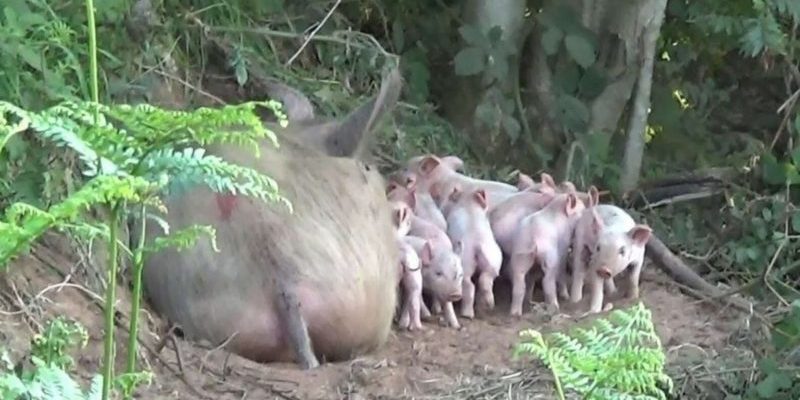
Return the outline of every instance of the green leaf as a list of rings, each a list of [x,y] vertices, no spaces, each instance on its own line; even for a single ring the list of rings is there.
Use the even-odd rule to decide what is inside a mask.
[[[467,24],[460,27],[458,31],[467,44],[471,45],[476,47],[485,49],[491,47],[491,44],[488,39],[477,25],[471,24]]]
[[[608,84],[608,79],[607,75],[603,69],[593,65],[584,71],[584,73],[578,84],[578,90],[582,97],[591,100],[600,95],[605,89]],[[652,108],[655,112],[655,107]],[[652,111],[651,113],[651,119],[652,117]]]
[[[502,38],[503,34],[503,30],[501,26],[499,25],[495,25],[488,31],[487,36],[491,44],[495,44],[499,42]]]
[[[590,112],[588,108],[581,100],[569,95],[562,95],[558,97],[557,103],[559,114],[559,120],[566,128],[575,132],[583,132],[586,130],[590,117]]]
[[[575,62],[576,61],[582,68],[588,68],[595,62],[596,58],[594,45],[588,40],[582,36],[573,34],[568,34],[564,40],[565,48]]]
[[[785,170],[782,164],[779,164],[775,156],[769,153],[763,155],[762,160],[762,175],[765,182],[774,185],[781,185],[785,184],[787,178]]]
[[[556,69],[554,72],[553,80],[557,87],[565,94],[572,95],[576,95],[577,90],[580,77],[579,67],[576,65],[571,63]]]
[[[746,254],[747,256],[750,260],[755,261],[759,259],[761,254],[760,253],[760,249],[757,247],[750,247],[746,249]]]
[[[486,56],[482,49],[475,47],[466,47],[457,53],[454,60],[455,66],[455,74],[461,76],[467,76],[479,74],[484,70],[486,63]]]
[[[396,53],[402,53],[404,46],[405,35],[402,22],[398,18],[393,22],[392,31],[392,38]]]
[[[796,134],[799,139],[800,137],[800,114],[799,112],[794,121],[794,124],[795,136]]]
[[[519,139],[521,129],[520,125],[515,118],[511,115],[507,114],[503,116],[502,123],[505,132],[509,137],[512,144],[513,144]]]
[[[792,216],[791,222],[792,228],[795,233],[800,233],[800,211],[795,211],[795,212]]]
[[[555,27],[551,27],[546,29],[541,38],[541,43],[545,53],[549,56],[555,55],[558,51],[563,38],[563,32],[559,29]]]
[[[777,351],[782,351],[797,346],[800,342],[800,300],[793,300],[790,312],[780,321],[773,326],[772,335],[772,343]],[[768,365],[764,365],[766,368]]]
[[[775,372],[767,375],[765,379],[764,379],[756,385],[756,391],[761,398],[766,399],[773,399],[782,389],[788,389],[792,387],[792,382],[791,375],[781,372]]]

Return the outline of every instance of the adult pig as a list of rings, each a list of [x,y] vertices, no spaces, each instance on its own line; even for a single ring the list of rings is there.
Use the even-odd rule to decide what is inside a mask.
[[[396,103],[401,89],[400,74],[395,70],[387,76],[378,94],[340,121],[291,120],[287,129],[271,126],[279,137],[279,149],[267,142],[260,143],[260,158],[248,150],[232,145],[211,145],[206,151],[227,161],[252,168],[275,179],[283,196],[293,203],[293,214],[281,205],[265,203],[247,197],[217,194],[205,187],[193,187],[165,199],[169,213],[163,217],[174,231],[196,224],[211,225],[216,229],[219,252],[213,250],[208,240],[200,240],[192,247],[179,252],[171,248],[148,256],[144,272],[145,286],[149,300],[156,310],[181,326],[186,337],[220,343],[227,341],[226,350],[260,362],[295,361],[304,369],[319,366],[318,357],[331,361],[347,359],[376,349],[388,338],[397,301],[397,261],[399,256],[383,179],[376,168],[365,162],[374,126]],[[155,223],[147,226],[150,240],[161,234]]]

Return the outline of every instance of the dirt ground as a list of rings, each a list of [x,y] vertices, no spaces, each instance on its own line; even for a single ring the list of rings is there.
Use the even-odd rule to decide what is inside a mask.
[[[387,344],[376,352],[348,362],[328,363],[313,371],[301,372],[293,365],[261,365],[204,345],[177,339],[168,341],[157,356],[154,350],[160,338],[153,333],[163,324],[147,309],[143,318],[145,328],[139,339],[148,347],[140,353],[155,377],[151,385],[140,389],[135,398],[148,399],[435,399],[554,399],[550,374],[537,362],[530,359],[512,360],[512,350],[521,329],[532,328],[546,331],[573,326],[577,320],[559,319],[549,322],[527,306],[522,319],[508,317],[508,285],[500,280],[496,286],[498,304],[495,312],[470,321],[462,319],[463,329],[459,332],[427,321],[424,332],[412,333],[394,330]],[[85,349],[75,352],[78,374],[85,383],[101,366],[103,321],[98,296],[80,284],[86,277],[79,257],[67,255],[47,246],[36,246],[31,253],[18,259],[0,279],[0,343],[9,349],[14,360],[28,353],[30,337],[48,317],[64,315],[81,322],[90,332],[90,341]],[[643,274],[641,299],[652,312],[670,364],[687,363],[710,357],[727,347],[728,339],[741,322],[741,316],[731,310],[703,304],[680,293],[661,272],[649,264]],[[122,327],[128,324],[130,291],[120,287],[117,308]],[[126,329],[117,328],[117,371],[121,371],[125,355]],[[631,304],[617,301],[617,308]]]

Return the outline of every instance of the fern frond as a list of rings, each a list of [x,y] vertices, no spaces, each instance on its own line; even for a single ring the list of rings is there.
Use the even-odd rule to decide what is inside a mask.
[[[215,142],[226,142],[249,146],[258,155],[258,140],[268,138],[274,146],[278,147],[277,137],[273,132],[265,128],[254,110],[257,105],[264,106],[273,110],[279,118],[285,120],[285,116],[279,112],[280,103],[273,101],[266,102],[250,102],[234,105],[227,105],[220,108],[199,108],[190,112],[166,110],[148,104],[130,105],[115,105],[104,107],[102,111],[115,119],[120,121],[130,135],[144,147],[161,146],[168,144],[197,144],[204,145]],[[232,130],[236,130],[236,134],[232,134]]]
[[[201,148],[197,149],[187,148],[182,150],[162,150],[151,153],[144,162],[148,170],[164,173],[172,177],[172,186],[179,189],[183,187],[201,183],[206,185],[216,192],[228,192],[234,194],[242,194],[260,199],[264,201],[281,202],[292,212],[292,205],[287,199],[280,195],[277,183],[271,178],[261,174],[252,169],[228,163],[219,157],[205,154],[205,150]]]
[[[666,359],[651,319],[651,312],[640,303],[627,310],[617,309],[604,319],[597,319],[590,328],[577,328],[569,335],[558,332],[551,333],[546,338],[541,333],[531,330],[522,331],[519,336],[526,338],[515,347],[515,355],[532,354],[548,366],[556,378],[565,388],[576,392],[589,399],[666,399],[666,393],[673,391],[673,384],[670,377],[663,372]]]
[[[169,235],[156,237],[152,245],[144,247],[143,251],[147,253],[154,253],[169,247],[174,247],[179,251],[191,247],[202,234],[208,235],[214,251],[219,252],[216,241],[216,230],[210,226],[193,225]]]
[[[145,193],[152,189],[152,184],[142,178],[131,177],[100,176],[91,180],[79,190],[60,203],[53,206],[47,211],[40,210],[32,206],[21,203],[16,203],[8,207],[4,220],[0,222],[0,237],[4,237],[0,244],[0,271],[4,269],[8,261],[35,240],[48,229],[59,224],[74,222],[80,214],[91,206],[99,204],[107,204],[122,200],[134,202],[140,200],[140,193]]]

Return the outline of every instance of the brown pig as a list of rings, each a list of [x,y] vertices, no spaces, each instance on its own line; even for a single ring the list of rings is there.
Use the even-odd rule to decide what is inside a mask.
[[[509,313],[513,316],[521,316],[523,299],[525,294],[525,276],[537,262],[543,272],[542,285],[546,303],[552,308],[554,312],[558,310],[557,284],[560,279],[563,283],[563,275],[566,269],[566,259],[571,242],[574,225],[585,207],[583,203],[572,193],[558,194],[546,207],[526,217],[520,222],[512,248],[508,271],[511,275],[512,287],[512,299]]]
[[[437,248],[429,240],[413,236],[408,236],[403,239],[416,250],[422,262],[422,268],[423,290],[431,294],[434,304],[441,304],[443,308],[445,320],[449,326],[458,329],[460,325],[454,310],[453,302],[459,301],[462,297],[463,270],[460,258],[450,249],[442,247]]]
[[[480,189],[455,194],[451,199],[454,203],[453,210],[447,215],[448,229],[448,234],[459,254],[464,272],[463,293],[460,314],[467,318],[473,318],[476,288],[472,281],[473,274],[478,274],[478,293],[489,310],[494,308],[493,283],[499,274],[502,261],[502,252],[494,238],[487,214],[488,205],[485,191]]]
[[[375,125],[396,104],[402,85],[397,69],[384,80],[379,93],[341,121],[291,120],[287,129],[271,124],[279,140],[280,148],[267,141],[259,143],[260,157],[235,144],[207,145],[207,153],[266,174],[277,182],[281,194],[292,203],[293,211],[279,204],[266,203],[241,195],[223,195],[198,185],[164,198],[169,213],[163,217],[173,231],[197,224],[215,227],[219,252],[206,240],[199,240],[194,246],[180,251],[170,248],[148,255],[144,270],[144,287],[151,305],[159,313],[180,325],[188,340],[204,339],[214,343],[225,343],[226,350],[259,362],[296,361],[303,369],[319,366],[318,356],[331,361],[348,359],[381,347],[389,335],[397,301],[397,272],[398,248],[389,205],[384,192],[385,181],[376,168],[368,162]],[[155,223],[146,225],[149,242],[163,234]],[[139,221],[134,221],[133,232],[139,231]]]

